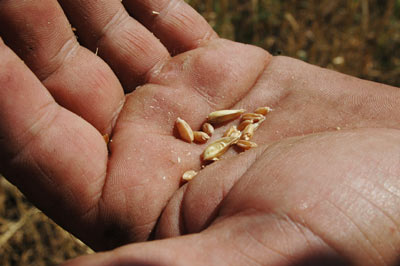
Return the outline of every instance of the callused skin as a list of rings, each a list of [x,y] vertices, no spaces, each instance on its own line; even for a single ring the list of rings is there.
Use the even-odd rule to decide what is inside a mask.
[[[181,1],[125,1],[124,5],[130,11],[135,6],[149,14],[151,10],[160,10],[159,18],[150,20],[138,15],[139,22],[130,17],[119,0],[93,5],[94,1],[60,1],[68,17],[78,27],[82,25],[83,45],[99,44],[100,59],[73,40],[69,41],[68,21],[56,1],[18,1],[0,1],[0,20],[18,30],[15,34],[0,26],[0,32],[7,44],[0,45],[0,111],[1,171],[37,205],[60,224],[97,250],[106,250],[126,244],[155,238],[160,240],[130,245],[109,252],[71,260],[70,265],[115,265],[126,263],[197,265],[291,265],[315,258],[365,265],[389,265],[395,263],[400,245],[399,222],[400,130],[400,92],[398,88],[361,80],[284,57],[273,57],[261,48],[220,39],[197,13]],[[174,136],[174,122],[179,116],[199,130],[210,112],[222,109],[244,109],[252,111],[261,106],[270,106],[274,109],[258,129],[253,139],[260,147],[243,153],[231,150],[221,160],[202,169],[200,156],[206,146],[182,142]],[[191,169],[200,171],[195,179],[181,187],[180,180],[183,173]],[[60,66],[46,74],[40,73],[40,68],[58,60]],[[61,33],[51,40],[40,30],[49,21],[46,31]],[[102,136],[109,132],[113,138],[108,151]],[[119,79],[127,92],[137,83],[143,85],[125,97]],[[92,96],[83,101],[76,84],[83,84],[82,93]],[[21,10],[30,10],[21,23]],[[214,134],[221,135],[226,128],[220,127]],[[33,42],[34,53],[25,48]],[[138,22],[154,32],[160,41]],[[91,14],[86,21],[80,13]],[[87,75],[70,75],[71,71]],[[27,67],[14,53],[26,62]]]

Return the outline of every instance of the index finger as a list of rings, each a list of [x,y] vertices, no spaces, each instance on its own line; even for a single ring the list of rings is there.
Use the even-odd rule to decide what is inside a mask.
[[[123,3],[127,10],[139,21],[155,34],[168,49],[171,54],[176,54],[197,48],[207,41],[218,37],[216,33],[203,17],[187,3],[182,0],[124,0]]]

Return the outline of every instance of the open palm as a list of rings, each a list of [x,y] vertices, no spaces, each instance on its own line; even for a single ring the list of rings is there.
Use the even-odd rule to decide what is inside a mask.
[[[0,140],[3,172],[36,204],[59,223],[96,249],[103,250],[133,242],[188,235],[124,248],[118,254],[132,262],[148,259],[152,250],[160,253],[154,261],[208,264],[259,264],[279,265],[310,255],[324,253],[374,265],[393,262],[400,243],[398,228],[399,212],[399,160],[400,129],[399,89],[359,80],[284,57],[272,57],[260,48],[220,39],[197,13],[182,1],[107,1],[94,5],[97,1],[63,1],[59,2],[73,24],[77,27],[80,42],[103,58],[78,45],[59,4],[53,1],[0,1],[1,33],[6,42],[26,63],[36,76],[5,45],[1,45],[0,100]],[[200,128],[208,113],[215,110],[241,108],[251,111],[260,106],[272,106],[274,110],[258,130],[254,139],[261,147],[241,154],[232,149],[221,161],[202,169],[200,157],[205,145],[187,144],[174,135],[174,121],[181,116],[195,129]],[[194,180],[180,188],[182,173],[192,169],[201,171]],[[104,133],[112,136],[108,149],[103,139]],[[219,137],[225,128],[218,128],[214,136]],[[128,15],[125,8],[147,28]],[[210,254],[197,261],[199,254]]]

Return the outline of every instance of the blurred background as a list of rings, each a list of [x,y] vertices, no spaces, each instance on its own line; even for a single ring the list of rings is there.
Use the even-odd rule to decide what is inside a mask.
[[[279,54],[294,57],[324,67],[362,78],[400,87],[400,0],[284,0],[187,0],[191,5],[202,14],[222,37],[263,47],[275,55]],[[88,247],[57,226],[49,219],[36,209],[10,184],[0,176],[0,265],[55,265],[67,259],[92,252]]]
[[[222,37],[263,47],[275,55],[280,54],[297,58],[307,62],[362,78],[399,86],[400,82],[400,0],[287,0],[283,1],[273,0],[188,0],[196,9],[200,11]]]

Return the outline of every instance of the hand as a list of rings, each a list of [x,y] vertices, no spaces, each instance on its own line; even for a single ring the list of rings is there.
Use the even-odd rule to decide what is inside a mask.
[[[59,1],[71,22],[77,29],[80,43],[92,51],[79,46],[58,2],[42,1],[0,1],[1,35],[9,46],[25,61],[30,70],[2,43],[0,50],[0,141],[3,173],[52,218],[97,250],[109,249],[123,244],[150,239],[169,239],[127,246],[112,252],[79,259],[72,263],[113,265],[117,262],[183,264],[257,264],[279,265],[316,257],[351,261],[364,266],[394,262],[400,242],[397,226],[398,215],[399,159],[398,151],[400,110],[397,106],[400,94],[397,88],[360,80],[319,68],[286,57],[272,57],[263,49],[219,39],[201,17],[182,1],[124,1],[124,6],[140,23],[128,15],[120,1]],[[253,138],[261,147],[242,154],[231,151],[222,160],[203,169],[192,182],[180,188],[181,173],[191,169],[200,170],[200,155],[205,146],[184,143],[173,135],[175,118],[181,117],[198,129],[208,113],[218,109],[244,108],[250,111],[265,105],[275,108]],[[103,139],[103,134],[112,134],[109,154]],[[125,97],[124,93],[140,84],[144,85]],[[141,23],[153,32],[155,37]]]

